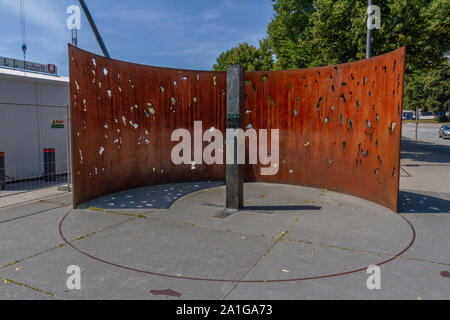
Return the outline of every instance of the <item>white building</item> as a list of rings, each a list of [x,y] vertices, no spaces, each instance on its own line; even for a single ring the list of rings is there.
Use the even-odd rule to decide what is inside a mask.
[[[0,153],[5,153],[6,182],[42,177],[44,170],[44,148],[54,148],[56,156],[56,174],[67,173],[68,124],[69,78],[54,75],[24,71],[0,67]]]

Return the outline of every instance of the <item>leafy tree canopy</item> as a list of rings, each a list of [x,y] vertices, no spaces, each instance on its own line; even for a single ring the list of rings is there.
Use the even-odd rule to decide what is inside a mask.
[[[260,41],[260,47],[258,48],[247,43],[243,43],[238,46],[220,54],[217,59],[217,63],[213,65],[214,70],[219,71],[225,71],[228,65],[237,65],[239,64],[243,66],[245,70],[249,71],[262,70],[271,70],[273,67],[273,54],[268,42],[266,39]]]
[[[423,111],[444,112],[448,110],[448,101],[450,97],[450,62],[445,62],[437,68],[430,70],[418,70],[412,73],[406,78],[405,89],[405,96],[404,105],[405,109],[413,110],[417,107]]]
[[[241,64],[247,70],[273,70],[303,68],[349,62],[365,58],[366,44],[367,1],[355,0],[273,0],[274,16],[267,29],[268,37],[260,41],[259,48],[244,43],[221,54],[214,66],[214,70],[226,70],[226,65]],[[407,47],[406,66],[405,107],[413,110],[417,104],[418,108],[439,111],[444,109],[449,96],[449,67],[443,55],[450,51],[450,0],[374,0],[374,4],[381,8],[381,28],[372,30],[372,56],[383,54],[403,46]]]
[[[436,112],[442,112],[448,110],[448,101],[450,97],[450,63],[446,62],[438,68],[437,68],[425,73],[420,80],[423,86],[423,92],[426,97],[425,106],[430,110]]]
[[[248,70],[277,69],[291,69],[349,62],[365,58],[366,40],[367,2],[359,0],[273,0],[274,16],[267,29],[268,38],[260,41],[260,49],[244,43],[221,54],[213,68],[223,70],[226,64],[242,63]],[[372,31],[372,55],[379,55],[403,46],[407,46],[407,58],[408,72],[412,70],[433,68],[444,62],[443,56],[450,48],[450,0],[374,0],[375,4],[381,8],[381,29]],[[272,53],[277,58],[274,63]]]

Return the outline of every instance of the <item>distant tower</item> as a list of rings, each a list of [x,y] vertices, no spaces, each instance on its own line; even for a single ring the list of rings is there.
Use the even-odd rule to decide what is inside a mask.
[[[77,29],[75,26],[72,30],[72,45],[77,46],[78,42],[78,34]]]
[[[22,41],[22,45],[21,49],[22,49],[24,57],[24,68],[26,71],[26,53],[27,49],[26,42],[26,36],[25,13],[25,9],[24,0],[21,0],[20,3],[20,11],[21,29]]]
[[[22,48],[22,49],[24,56],[24,60],[25,60],[27,48],[26,44],[24,43],[21,48]]]

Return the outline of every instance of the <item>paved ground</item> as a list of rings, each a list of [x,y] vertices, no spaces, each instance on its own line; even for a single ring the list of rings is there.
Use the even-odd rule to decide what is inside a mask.
[[[65,175],[63,176],[57,176],[55,181],[45,181],[43,178],[34,180],[18,182],[14,183],[7,183],[4,190],[0,190],[0,198],[1,198],[21,193],[23,193],[34,190],[47,188],[60,185],[67,184],[67,176]]]
[[[445,139],[439,138],[439,132],[438,134],[439,129],[442,124],[436,123],[437,124],[427,123],[419,123],[418,136],[418,140],[426,142],[430,142],[436,144],[450,146],[450,139]],[[415,139],[416,126],[415,123],[402,123],[402,135],[407,138]]]
[[[71,210],[71,193],[53,194],[47,198],[18,205],[0,205],[0,299],[273,299],[450,299],[450,147],[404,140],[402,144],[401,215],[396,214],[378,205],[350,196],[319,189],[273,184],[254,183],[245,185],[246,202],[243,210],[225,219],[216,217],[223,211],[224,186],[201,183],[142,188],[105,197],[85,205],[83,209]],[[369,290],[366,285],[368,275],[365,271],[366,266],[381,263],[381,290]],[[71,264],[81,267],[81,290],[68,290],[66,270]],[[172,289],[163,295],[154,295],[164,289]],[[179,298],[170,294],[175,293],[182,294]]]
[[[43,188],[35,190],[31,192],[27,192],[15,193],[2,197],[0,197],[0,209],[12,207],[16,207],[19,204],[24,204],[38,201],[45,198],[50,197],[61,195],[69,192],[67,186],[68,185],[64,186],[56,186],[47,188]],[[66,191],[62,193],[60,190]],[[0,214],[0,220],[1,218],[1,212]]]

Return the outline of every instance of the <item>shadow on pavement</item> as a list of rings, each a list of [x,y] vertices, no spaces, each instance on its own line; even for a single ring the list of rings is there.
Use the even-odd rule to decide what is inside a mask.
[[[91,207],[105,209],[167,209],[178,199],[190,193],[209,188],[224,185],[224,181],[204,181],[202,182],[193,182],[177,183],[162,185],[157,185],[132,189],[104,196],[90,201],[79,207],[81,208],[87,208]]]
[[[416,161],[428,162],[441,163],[441,166],[445,167],[450,166],[449,162],[450,156],[450,147],[448,146],[440,145],[419,141],[408,139],[402,139],[401,144],[401,159],[406,159]],[[405,166],[420,166],[417,164],[411,165],[410,163]]]
[[[436,214],[441,213],[450,213],[450,201],[446,199],[450,199],[450,194],[446,193],[427,192],[419,193],[415,191],[399,191],[399,213],[421,214],[434,213]]]
[[[319,210],[322,208],[319,206],[315,206],[295,205],[273,205],[271,206],[245,206],[241,209],[243,210],[252,211],[288,211],[307,210]]]

